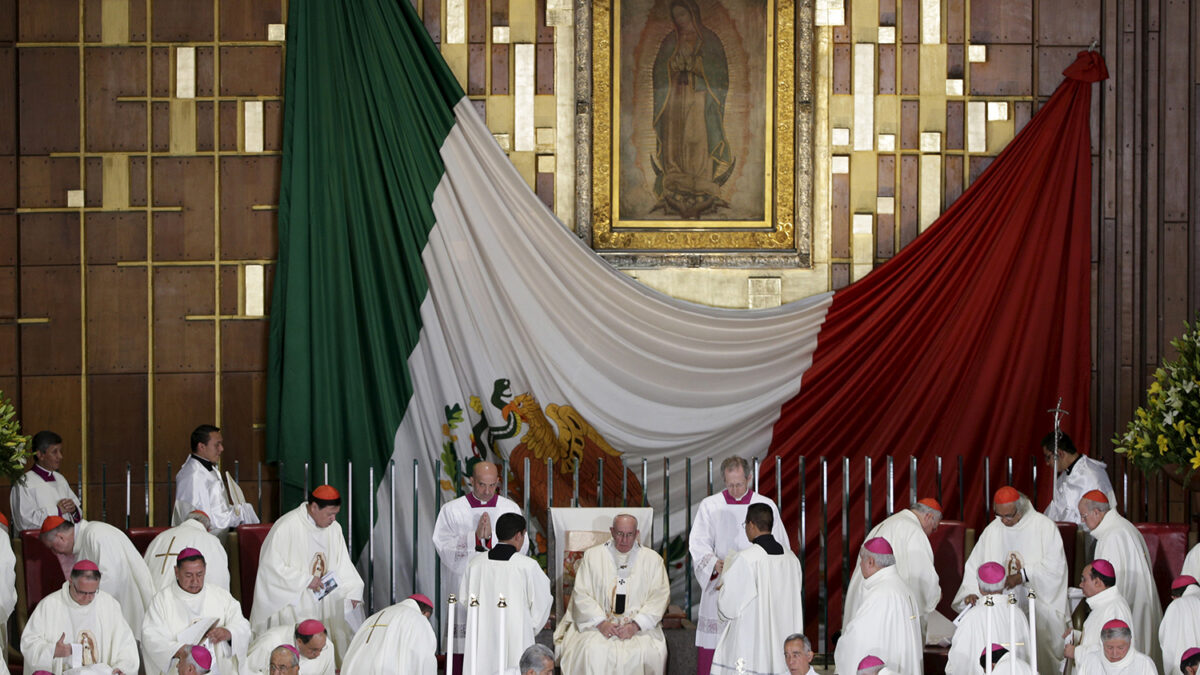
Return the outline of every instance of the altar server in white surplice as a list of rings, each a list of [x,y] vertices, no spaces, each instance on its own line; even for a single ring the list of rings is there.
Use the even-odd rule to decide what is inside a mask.
[[[445,606],[449,594],[457,592],[468,564],[475,556],[487,553],[498,541],[495,535],[495,524],[500,515],[507,513],[521,514],[521,509],[515,502],[498,494],[499,474],[496,465],[490,462],[473,459],[466,462],[466,470],[470,478],[471,492],[447,503],[441,507],[433,529],[432,538],[442,566],[442,586],[444,597],[440,600]],[[462,639],[465,634],[465,612],[456,612],[455,641],[455,653],[459,659],[464,652]],[[528,554],[528,540],[519,548],[522,554]]]
[[[638,544],[638,520],[628,513],[615,516],[610,532],[612,540],[586,550],[577,568],[575,583],[566,615],[556,628],[555,637],[563,675],[606,675],[633,673],[660,675],[665,671],[667,648],[660,624],[670,599],[670,584],[662,558],[654,551]]]
[[[312,619],[301,622],[292,629],[285,625],[276,626],[256,636],[250,646],[247,657],[246,675],[276,675],[269,670],[269,663],[271,652],[282,643],[294,646],[300,656],[299,671],[300,675],[335,675],[334,650],[328,639],[327,631],[321,622]]]
[[[384,609],[368,617],[354,637],[342,663],[341,672],[353,675],[434,675],[437,671],[437,639],[428,618],[432,612],[430,601],[424,595],[413,595],[401,602]]]
[[[982,654],[990,644],[998,644],[1010,652],[1014,652],[1015,660],[1028,662],[1029,629],[1027,615],[1020,612],[1015,604],[1010,604],[1004,591],[1005,571],[1003,566],[995,562],[989,562],[980,566],[978,572],[979,587],[982,597],[974,605],[965,610],[954,633],[947,660],[946,675],[975,675]],[[988,633],[989,618],[991,626],[990,637]]]
[[[1108,496],[1096,489],[1085,494],[1078,504],[1078,509],[1084,528],[1096,539],[1095,558],[1110,561],[1116,573],[1117,585],[1133,611],[1133,620],[1130,624],[1134,638],[1134,648],[1148,656],[1157,663],[1161,663],[1162,655],[1158,637],[1158,630],[1163,614],[1145,539],[1132,523],[1111,508]]]
[[[546,623],[553,603],[549,580],[536,561],[519,552],[526,540],[526,519],[519,515],[506,512],[496,519],[495,534],[498,541],[486,554],[473,557],[457,592],[464,613],[478,612],[477,617],[468,619],[463,673],[492,673],[518,665],[522,654]],[[467,609],[471,597],[479,598],[476,610]],[[501,639],[505,647],[505,663],[499,662]],[[498,607],[499,598],[505,599],[506,607]]]
[[[1103,492],[1113,504],[1117,500],[1104,463],[1079,453],[1070,437],[1066,433],[1058,432],[1057,455],[1055,455],[1055,432],[1051,432],[1042,439],[1043,458],[1047,464],[1054,463],[1057,474],[1054,485],[1052,500],[1043,513],[1053,521],[1081,524],[1077,504],[1086,492],[1097,489]]]
[[[868,534],[866,539],[883,538],[892,544],[895,555],[897,572],[908,586],[920,610],[923,636],[929,613],[935,610],[941,598],[941,589],[929,537],[938,527],[942,518],[942,507],[937,500],[925,497],[907,509],[893,514],[877,525]],[[863,578],[859,567],[855,566],[848,588],[844,605],[843,620],[854,615],[861,598]]]
[[[255,634],[277,625],[293,625],[313,617],[325,624],[335,648],[335,659],[339,664],[354,632],[345,617],[362,603],[364,584],[349,554],[341,526],[335,520],[341,508],[341,494],[330,485],[320,485],[311,492],[308,501],[280,518],[271,528],[261,549],[250,622]]]
[[[17,595],[15,569],[15,556],[12,546],[8,520],[0,513],[0,543],[0,669],[7,665],[7,651],[8,621],[12,614],[17,601]]]
[[[204,511],[192,511],[184,522],[157,535],[148,546],[144,557],[155,591],[161,590],[176,582],[174,571],[178,553],[185,548],[197,549],[204,557],[206,564],[205,586],[216,586],[228,591],[230,587],[230,573],[227,553],[219,539],[208,531],[209,521]]]
[[[94,561],[82,559],[75,564],[62,588],[42,599],[31,614],[22,634],[20,646],[26,672],[42,670],[61,675],[71,669],[104,664],[120,675],[135,675],[139,669],[139,659],[136,641],[123,616],[117,600],[99,588],[103,576]]]
[[[172,513],[172,525],[180,525],[192,511],[203,511],[209,516],[211,531],[223,540],[228,531],[244,523],[251,524],[260,522],[249,503],[233,506],[222,473],[218,465],[220,456],[223,452],[223,439],[218,427],[206,424],[195,428],[190,437],[191,453],[176,475],[176,497]]]
[[[784,643],[787,636],[803,628],[803,592],[801,563],[791,551],[783,547],[771,534],[775,522],[772,508],[765,504],[751,504],[747,510],[743,531],[752,545],[746,549],[730,553],[718,584],[718,612],[725,628],[714,654],[712,672],[736,674],[744,672],[783,673],[787,671]]]
[[[857,664],[868,655],[878,656],[890,669],[906,675],[923,675],[923,646],[917,605],[907,585],[897,572],[892,545],[882,538],[868,539],[860,550],[859,563],[864,579],[862,599],[853,617],[843,624],[842,636],[835,647],[835,662],[839,673],[855,672]]]
[[[76,561],[86,559],[97,564],[102,575],[101,588],[116,600],[135,638],[140,640],[143,616],[154,592],[144,560],[125,534],[113,526],[97,521],[83,521],[73,524],[57,516],[50,516],[42,524],[40,539],[56,556],[66,577]]]
[[[190,548],[179,551],[174,572],[176,583],[165,588],[156,595],[147,610],[142,629],[142,646],[148,675],[168,675],[177,659],[183,659],[191,645],[198,644],[208,649],[214,657],[218,673],[236,675],[244,665],[251,635],[249,622],[244,618],[240,604],[224,589],[206,583],[206,565],[204,557],[197,549]]]
[[[992,675],[1035,675],[1028,664],[1028,659],[1020,659],[1000,644],[991,644]],[[986,672],[986,662],[988,650],[984,649],[981,653],[978,660],[974,664],[976,669],[969,672],[976,673]]]
[[[993,506],[996,517],[982,532],[965,565],[963,581],[951,606],[960,613],[967,605],[976,603],[981,594],[978,585],[978,567],[986,562],[997,561],[1006,568],[1005,590],[1014,592],[1022,612],[1028,614],[1028,591],[1033,588],[1036,592],[1036,636],[1038,673],[1059,673],[1062,657],[1062,637],[1067,625],[1067,590],[1068,573],[1062,540],[1055,522],[1033,509],[1027,497],[1009,486],[998,489],[993,498]]]
[[[33,438],[31,442],[35,463],[12,487],[10,494],[10,503],[13,515],[13,521],[17,531],[38,529],[47,517],[58,516],[77,524],[81,519],[81,502],[59,470],[62,460],[62,437],[51,431],[39,431]]]
[[[1112,565],[1106,560],[1098,559],[1084,567],[1081,579],[1080,587],[1084,594],[1090,611],[1084,623],[1082,631],[1073,631],[1071,643],[1066,645],[1064,651],[1066,658],[1074,659],[1078,665],[1088,652],[1102,649],[1100,635],[1104,625],[1110,621],[1117,620],[1129,622],[1132,614],[1129,605],[1117,586],[1117,582]]]
[[[1102,648],[1090,651],[1078,664],[1074,674],[1079,675],[1158,675],[1158,668],[1152,659],[1131,647],[1131,629],[1125,621],[1113,620],[1104,625],[1101,634]]]
[[[694,571],[702,589],[696,631],[697,659],[697,675],[708,675],[716,647],[723,631],[723,625],[717,613],[717,579],[729,554],[751,547],[743,526],[749,504],[764,504],[771,508],[775,523],[770,534],[785,549],[790,548],[790,542],[774,502],[750,489],[751,467],[744,458],[734,456],[724,460],[720,466],[725,488],[721,493],[707,497],[700,502],[688,541]]]
[[[1200,644],[1200,589],[1195,578],[1188,576],[1179,576],[1172,584],[1172,600],[1165,611],[1159,631],[1159,635],[1163,656],[1163,667],[1165,675],[1181,675],[1180,663],[1183,653],[1189,648]]]

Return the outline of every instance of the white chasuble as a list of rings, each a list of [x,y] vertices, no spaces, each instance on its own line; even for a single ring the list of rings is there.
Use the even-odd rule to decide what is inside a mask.
[[[996,518],[983,530],[965,565],[963,581],[951,606],[961,612],[965,605],[964,599],[969,595],[981,596],[978,586],[978,567],[984,563],[995,562],[1004,566],[1010,574],[1020,567],[1028,577],[1028,581],[1008,590],[1015,593],[1022,612],[1028,614],[1028,591],[1036,591],[1036,636],[1038,671],[1042,673],[1058,673],[1062,659],[1062,637],[1067,625],[1068,614],[1067,595],[1067,566],[1061,537],[1054,521],[1030,508],[1011,528]]]
[[[243,616],[240,604],[224,589],[206,584],[198,593],[192,594],[185,591],[176,583],[160,591],[153,599],[144,619],[141,642],[148,675],[164,675],[174,672],[172,660],[179,649],[186,644],[203,644],[214,656],[213,672],[222,675],[238,675],[245,661],[251,635],[249,622]],[[200,643],[198,639],[212,627],[223,627],[231,633],[232,640],[213,643],[208,640]]]
[[[1096,650],[1089,653],[1083,660],[1078,663],[1073,675],[1158,675],[1159,670],[1151,658],[1131,648],[1125,657],[1117,662],[1110,662],[1106,659],[1102,650]]]
[[[905,675],[923,675],[923,646],[917,605],[906,585],[893,565],[879,570],[864,580],[862,597],[855,615],[843,626],[842,636],[835,647],[835,660],[838,673],[855,673],[859,662],[868,655],[878,656],[891,669]]]
[[[157,535],[147,548],[144,558],[155,592],[177,583],[174,573],[179,552],[188,547],[199,550],[206,563],[205,586],[216,586],[228,591],[230,587],[230,573],[227,552],[217,537],[207,532],[202,524],[195,520],[188,520],[179,525],[168,529]]]
[[[219,467],[208,468],[194,455],[190,455],[176,475],[176,496],[172,512],[171,525],[180,525],[193,510],[204,511],[209,517],[214,534],[223,538],[228,530],[244,523],[259,523],[258,518],[249,504],[233,506]]]
[[[355,635],[347,651],[341,667],[341,672],[349,675],[435,675],[437,671],[436,655],[438,648],[437,640],[430,622],[420,611],[416,602],[409,598],[369,616]]]
[[[1181,575],[1187,575],[1200,580],[1200,544],[1198,544],[1190,550],[1186,556],[1182,566]]]
[[[92,601],[86,605],[80,605],[71,598],[67,581],[61,589],[45,597],[32,612],[22,634],[20,646],[26,672],[45,670],[61,675],[72,668],[101,664],[120,670],[126,675],[135,675],[139,668],[138,648],[133,634],[123,616],[118,602],[103,590],[98,591]],[[66,644],[73,645],[73,655],[55,659],[54,651],[60,636]]]
[[[1181,675],[1180,662],[1183,653],[1191,647],[1200,646],[1200,587],[1195,584],[1188,586],[1181,597],[1173,599],[1166,609],[1158,632],[1163,659],[1162,665],[1165,675]]]
[[[148,570],[142,557],[125,534],[113,526],[97,521],[82,521],[75,527],[74,561],[88,559],[96,563],[101,573],[100,589],[106,591],[119,603],[124,617],[135,638],[140,640],[143,616],[154,594],[154,590]]]
[[[46,471],[39,468],[28,471],[14,484],[10,493],[10,504],[13,517],[14,532],[33,529],[40,529],[43,521],[50,516],[61,516],[70,521],[79,522],[81,511],[80,501],[65,478],[59,472],[45,472],[52,480],[46,480],[40,472]],[[73,517],[69,517],[60,511],[58,504],[63,499],[71,499],[77,506]]]
[[[772,535],[785,549],[790,549],[790,540],[774,502],[750,489],[741,499],[734,499],[727,490],[707,497],[700,502],[688,539],[693,568],[702,589],[696,632],[696,646],[714,651],[724,628],[717,612],[717,576],[715,572],[716,562],[725,560],[730,554],[751,547],[743,526],[749,505],[755,503],[767,504],[771,509],[774,517]]]
[[[784,653],[784,640],[788,635],[803,632],[802,564],[790,550],[768,551],[759,543],[769,537],[760,537],[750,548],[731,554],[720,577],[717,603],[719,616],[725,624],[723,633],[715,650],[712,666],[712,673],[755,673],[788,675],[788,669]]]
[[[256,635],[247,652],[245,675],[272,675],[269,668],[271,652],[280,645],[296,645],[295,626],[278,625]],[[307,659],[301,653],[299,675],[335,675],[334,648],[331,641],[327,641],[325,646],[316,659]]]
[[[577,568],[575,583],[566,615],[556,628],[555,639],[563,675],[661,675],[665,669],[667,648],[660,624],[670,599],[669,580],[661,557],[655,551],[635,544],[628,554],[620,554],[611,541],[586,550]],[[641,629],[626,641],[616,637],[605,638],[596,627],[605,620],[619,626],[635,622]]]
[[[13,612],[18,598],[16,586],[15,563],[15,556],[8,533],[1,530],[3,542],[0,542],[0,669],[7,664],[7,645],[8,627],[7,623]]]
[[[1085,600],[1088,604],[1090,611],[1084,623],[1082,631],[1074,631],[1075,653],[1074,659],[1077,665],[1082,661],[1084,656],[1091,651],[1102,651],[1100,635],[1105,624],[1112,620],[1120,620],[1132,626],[1130,606],[1120,592],[1119,588],[1114,586],[1106,589]],[[1132,649],[1137,649],[1139,643],[1139,635],[1133,633]]]
[[[1036,675],[1029,666],[1027,659],[1022,660],[1009,653],[1004,656],[997,662],[993,665],[993,675]],[[977,658],[975,662],[975,670],[970,672],[975,673],[984,672],[979,667],[979,659]]]
[[[324,624],[335,647],[335,660],[339,662],[352,637],[346,615],[351,609],[351,601],[362,602],[364,584],[349,555],[340,524],[335,521],[327,527],[319,528],[307,512],[307,502],[279,518],[268,533],[261,549],[250,622],[256,633],[277,625],[294,626],[303,620],[316,619]],[[323,577],[332,574],[338,585],[318,601],[316,594],[308,588],[314,577]]]
[[[1134,647],[1156,662],[1161,662],[1162,656],[1158,636],[1158,630],[1163,615],[1159,597],[1154,580],[1147,546],[1143,535],[1126,519],[1114,510],[1110,510],[1090,533],[1097,541],[1094,558],[1107,560],[1113,565],[1116,575],[1116,585],[1132,610],[1133,620],[1130,624]]]
[[[990,596],[993,604],[990,608],[986,603],[989,596],[982,596],[974,606],[966,610],[954,633],[947,660],[946,675],[975,675],[978,671],[981,654],[988,645],[988,621],[991,621],[991,643],[999,644],[1006,648],[1015,661],[1028,663],[1029,633],[1028,616],[1020,611],[1019,605],[1009,605],[1007,593]]]
[[[501,544],[486,555],[475,556],[471,561],[458,591],[460,599],[467,599],[474,595],[480,600],[477,609],[471,610],[468,602],[459,603],[457,610],[467,615],[463,673],[489,675],[500,669],[518,665],[523,651],[534,643],[536,635],[545,625],[553,603],[549,579],[534,559],[516,552],[516,548]],[[505,663],[499,663],[500,640],[505,644]],[[502,609],[497,606],[501,595],[505,600],[507,607]]]
[[[469,562],[480,553],[484,553],[498,543],[495,537],[495,529],[498,518],[505,513],[523,514],[520,507],[510,499],[497,494],[486,502],[481,502],[469,493],[443,505],[438,514],[432,534],[432,540],[442,566],[441,602],[444,610],[449,594],[457,593]],[[466,628],[464,611],[456,611],[455,640],[455,653],[464,653],[463,644]],[[477,541],[475,536],[479,521],[487,513],[492,529],[488,540]],[[519,552],[528,554],[528,538]],[[459,604],[459,610],[466,606]]]
[[[923,634],[928,614],[935,610],[941,598],[940,580],[934,564],[933,553],[929,539],[922,528],[920,519],[910,508],[895,513],[876,525],[863,541],[878,537],[885,539],[893,548],[897,572],[908,586],[920,609]],[[855,564],[846,595],[843,613],[843,622],[854,615],[861,598],[863,577],[860,567]]]

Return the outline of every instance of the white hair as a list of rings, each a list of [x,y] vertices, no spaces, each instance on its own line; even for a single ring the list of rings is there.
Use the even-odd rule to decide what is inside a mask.
[[[924,515],[926,514],[933,515],[936,520],[940,521],[943,515],[941,511],[939,511],[928,505],[919,503],[915,503],[910,506],[910,510],[919,515]]]
[[[1084,498],[1080,500],[1080,505],[1083,510],[1096,510],[1102,513],[1108,512],[1111,508],[1111,503],[1096,501]]]
[[[895,558],[894,554],[888,554],[876,553],[863,548],[861,551],[861,557],[869,558],[875,562],[878,567],[883,568],[889,567],[895,565]]]
[[[211,519],[204,513],[197,511],[191,511],[183,521],[194,520],[203,525],[206,531],[211,531]]]
[[[988,584],[980,581],[978,585],[980,592],[986,595],[994,595],[999,594],[1005,589],[1005,582],[1003,581],[993,584]]]
[[[811,652],[812,648],[810,640],[802,633],[793,633],[785,638],[784,644],[786,649],[786,645],[794,641],[801,641],[804,645],[805,650]]]
[[[880,673],[885,666],[883,665],[879,665],[860,669],[859,668],[856,672],[857,675],[876,675]]]
[[[1118,640],[1131,641],[1132,633],[1130,628],[1126,627],[1115,627],[1113,628],[1103,629],[1101,632],[1101,641],[1106,642],[1112,640]]]
[[[196,662],[190,649],[188,649],[179,666],[187,665],[191,665],[195,670],[198,675],[203,675],[210,672],[209,670],[201,666]]]
[[[550,649],[543,645],[535,643],[526,649],[521,655],[518,668],[520,673],[524,674],[531,670],[536,672],[541,670],[548,665],[553,665],[555,661],[553,652]]]
[[[279,653],[285,653],[290,661],[289,666],[299,666],[299,658],[297,654],[294,650],[296,648],[285,645],[280,645],[271,650],[271,657],[273,657]]]

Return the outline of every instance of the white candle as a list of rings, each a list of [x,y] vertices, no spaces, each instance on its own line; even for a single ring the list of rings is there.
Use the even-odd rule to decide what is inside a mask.
[[[1031,671],[1037,673],[1036,619],[1036,612],[1035,608],[1036,598],[1035,592],[1031,590],[1028,592],[1029,610],[1029,645],[1028,650]]]
[[[477,675],[478,649],[478,634],[479,600],[476,595],[471,594],[469,598],[468,613],[469,632],[472,636],[470,647],[471,663],[471,675]]]
[[[452,668],[454,641],[455,611],[457,603],[457,599],[454,593],[449,595],[448,604],[448,617],[445,652],[447,668]]]
[[[995,605],[992,596],[988,595],[984,600],[986,616],[985,623],[986,628],[985,655],[985,674],[991,675],[992,671],[992,666],[991,647],[993,643],[993,615],[990,609]]]
[[[1010,630],[1009,651],[1013,653],[1013,658],[1017,659],[1016,650],[1017,641],[1016,628],[1016,600],[1015,593],[1010,593],[1008,597],[1009,607],[1009,626]]]
[[[497,607],[499,611],[499,666],[502,671],[508,668],[507,659],[507,650],[506,613],[504,610],[507,605],[505,597],[501,594],[498,600]]]

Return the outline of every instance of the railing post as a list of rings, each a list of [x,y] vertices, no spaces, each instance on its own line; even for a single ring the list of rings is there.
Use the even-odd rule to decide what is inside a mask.
[[[964,467],[963,458],[960,454],[957,458],[957,481],[959,509],[958,511],[960,519],[966,521],[964,494],[964,486],[963,471]]]
[[[374,465],[370,465],[368,475],[368,488],[369,492],[368,509],[368,564],[368,577],[366,587],[368,589],[366,593],[367,615],[373,614],[374,586],[373,588],[375,551],[374,547],[375,539],[374,533],[375,515],[374,486],[375,472]]]
[[[413,497],[412,506],[412,553],[411,588],[415,590],[417,587],[417,581],[419,564],[418,560],[419,550],[419,521],[418,516],[419,510],[419,465],[418,460],[414,458],[412,464],[412,493]]]
[[[175,481],[171,463],[168,459],[166,463],[167,487],[167,499],[166,503],[167,509],[167,515],[166,522],[169,527],[172,523]],[[261,507],[259,511],[261,515]]]
[[[256,487],[256,499],[257,513],[261,521],[268,520],[263,512],[262,498],[263,490],[263,462],[259,461],[257,464]],[[170,467],[168,462],[168,476],[170,473]]]
[[[125,484],[125,530],[128,531],[131,526],[131,463],[126,461]]]
[[[985,513],[983,514],[984,522],[987,522],[988,515],[991,511],[991,506],[992,490],[990,486],[991,479],[990,470],[990,456],[984,456],[984,497]]]
[[[690,535],[692,528],[692,462],[690,456],[685,459],[686,479],[685,499],[687,507],[686,518],[686,530]],[[685,557],[686,612],[688,619],[692,619],[691,611],[692,607],[692,562],[689,548]]]
[[[346,487],[347,489],[347,516],[346,520],[347,524],[346,533],[348,550],[353,554],[354,550],[353,543],[353,506],[354,502],[353,495],[353,478],[352,461],[348,460],[347,465]]]
[[[918,500],[918,461],[916,456],[912,455],[910,458],[910,505],[915,504]]]
[[[894,474],[894,457],[888,454],[886,463],[887,477],[887,491],[886,495],[887,501],[887,515],[892,515],[895,509],[894,500],[895,483]]]
[[[647,459],[643,458],[641,461],[642,467],[641,477],[642,495],[642,506],[648,506],[648,464]]]
[[[101,520],[107,522],[107,493],[106,462],[101,462]]]
[[[150,508],[150,492],[152,488],[150,473],[149,463],[147,460],[144,464],[144,507],[145,525],[148,527],[152,526]]]
[[[865,498],[864,511],[865,532],[869,533],[873,527],[872,516],[872,458],[868,456],[865,460],[864,494]]]
[[[396,491],[397,487],[395,469],[395,459],[390,459],[389,464],[389,530],[389,605],[396,603],[396,530],[398,514],[396,507]],[[434,475],[435,479],[435,513],[440,512],[440,504],[441,490],[437,488],[438,477],[440,473],[440,460],[438,460]],[[441,602],[437,599],[437,592],[435,588],[435,606],[440,608]],[[435,570],[441,566],[437,564],[435,551]],[[418,553],[414,551],[414,556]]]
[[[799,557],[802,563],[804,563],[806,552],[806,459],[802,454],[799,458],[799,527],[798,535],[799,537]]]
[[[847,589],[851,574],[850,551],[849,516],[850,480],[850,457],[843,457],[842,471],[843,475],[843,494],[841,516],[841,523],[843,536],[842,547],[843,568],[842,583],[843,597]]]
[[[597,496],[597,507],[603,507],[604,491],[604,457],[601,456],[597,458],[598,463]]]
[[[818,624],[818,640],[822,653],[826,652],[828,636],[829,609],[828,571],[828,465],[826,457],[820,457],[822,478],[821,499],[821,521],[819,538],[819,571]]]
[[[434,626],[439,646],[443,644],[442,635],[442,625],[441,620],[443,603],[441,591],[441,570],[440,557],[435,548],[434,553],[435,562],[434,569],[434,585],[435,617]],[[442,461],[437,459],[434,466],[434,488],[435,512],[439,514],[442,504],[442,490],[440,486],[440,476],[443,470]],[[396,594],[393,563],[393,575],[391,605],[396,603]],[[395,486],[394,461],[393,459],[392,472],[392,479],[393,495],[395,492]],[[397,538],[393,529],[392,543],[393,559],[395,555],[395,542]],[[526,459],[526,475],[528,475],[528,459]],[[413,550],[413,556],[417,556],[417,551]],[[396,513],[393,503],[393,515]],[[525,492],[528,493],[528,486]]]
[[[939,454],[936,458],[936,497],[939,504],[942,504],[943,497],[942,480],[942,475],[943,467],[942,458]]]
[[[753,462],[753,488],[756,493],[761,493],[759,486],[759,482],[760,464],[758,458],[756,457]]]
[[[663,463],[663,487],[664,491],[663,536],[662,555],[664,562],[668,562],[669,538],[670,496],[670,471],[669,458],[664,456]]]
[[[714,467],[713,460],[710,456],[707,460],[707,496],[711,496],[713,494],[714,484],[714,476],[713,471]]]

